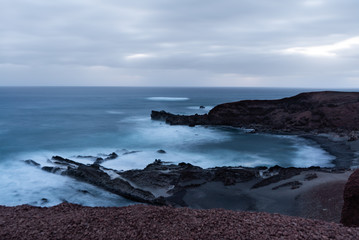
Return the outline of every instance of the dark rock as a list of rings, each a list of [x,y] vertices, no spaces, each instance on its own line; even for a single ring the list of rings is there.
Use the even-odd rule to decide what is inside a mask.
[[[301,182],[297,181],[290,181],[292,182],[288,182],[272,188],[272,190],[276,190],[283,187],[291,187],[291,189],[295,189],[299,188],[302,184]]]
[[[111,179],[109,175],[103,171],[99,169],[92,166],[87,166],[83,164],[78,164],[78,168],[70,168],[66,170],[63,174],[69,176],[81,181],[89,183],[102,188],[108,191],[119,195],[134,201],[156,204],[163,204],[158,202],[152,193],[144,190],[140,189],[134,187],[126,181],[119,178]]]
[[[167,151],[161,149],[156,152],[158,153],[165,154],[166,152]]]
[[[55,167],[45,166],[41,168],[42,170],[52,173],[56,173],[62,170],[63,169],[59,167]]]
[[[64,158],[60,156],[54,156],[53,155],[52,160],[56,161],[53,163],[68,165],[68,164],[72,164],[77,165],[78,163],[72,160]]]
[[[42,198],[41,201],[41,205],[48,203],[50,201],[46,198]]]
[[[259,166],[254,168],[257,170],[266,170],[269,168],[265,166]]]
[[[225,186],[232,185],[236,184],[238,182],[242,182],[251,180],[255,178],[255,171],[251,170],[241,169],[229,168],[225,167],[221,167],[219,168],[215,168],[215,171],[213,180],[216,181],[221,181],[223,182]]]
[[[33,160],[29,159],[30,160],[24,160],[24,162],[30,165],[38,167],[41,165]]]
[[[89,194],[90,192],[86,190],[78,190],[78,192],[85,194]]]
[[[77,155],[76,158],[97,158],[95,156],[87,155],[88,156]]]
[[[344,193],[344,205],[342,210],[341,219],[341,223],[346,226],[357,227],[359,227],[359,169],[358,169],[352,173],[349,178],[345,186]]]
[[[60,165],[67,166],[67,169],[55,167],[46,166],[42,168],[43,170],[54,173],[61,169],[62,170],[62,174],[76,179],[80,181],[95,185],[115,194],[122,196],[126,198],[134,201],[148,203],[157,205],[161,205],[165,204],[162,199],[157,199],[151,192],[141,189],[133,187],[131,184],[124,180],[119,178],[112,179],[107,173],[102,170],[101,166],[95,163],[91,165],[85,165],[59,156],[55,156],[51,158],[55,163]]]
[[[205,109],[205,106],[201,106],[198,108],[202,109]]]
[[[94,163],[95,165],[99,165],[104,162],[104,159],[100,157],[98,159],[97,157]]]
[[[109,156],[104,159],[106,160],[112,160],[117,158],[119,156],[114,152],[112,152],[112,153],[108,155]]]
[[[348,141],[355,141],[359,139],[358,134],[357,132],[353,131],[351,131],[348,135]]]
[[[319,177],[317,175],[316,173],[310,173],[305,175],[305,180],[308,181],[312,180]]]
[[[284,180],[288,179],[292,177],[300,174],[305,169],[299,168],[289,167],[291,168],[283,168],[277,165],[275,166],[268,169],[270,170],[268,170],[270,174],[275,174],[270,177],[264,179],[254,184],[252,188],[257,188],[261,187]]]

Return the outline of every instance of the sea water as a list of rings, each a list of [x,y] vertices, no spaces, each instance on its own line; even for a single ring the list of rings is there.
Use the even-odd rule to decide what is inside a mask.
[[[85,163],[92,163],[93,159],[77,158],[78,155],[89,156],[100,156],[114,152],[120,156],[116,159],[103,162],[105,167],[123,170],[143,168],[156,159],[174,163],[187,162],[204,168],[219,166],[245,166],[249,167],[278,165],[286,167],[332,166],[331,161],[333,157],[313,143],[295,136],[286,136],[266,134],[248,134],[246,129],[228,127],[184,126],[171,126],[159,121],[154,121],[150,119],[151,110],[164,110],[178,114],[205,114],[217,104],[247,99],[275,99],[292,96],[298,93],[309,90],[299,89],[250,88],[142,88],[120,87],[1,87],[0,92],[0,205],[14,205],[27,204],[43,206],[50,206],[66,201],[89,206],[122,206],[134,203],[93,186],[62,176],[45,172],[38,168],[25,164],[23,160],[31,159],[43,164],[55,154]],[[165,154],[156,152],[163,149]]]

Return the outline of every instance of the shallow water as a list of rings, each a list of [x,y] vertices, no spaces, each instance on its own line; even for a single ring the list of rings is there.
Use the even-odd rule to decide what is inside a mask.
[[[103,166],[123,170],[143,167],[157,159],[176,163],[187,162],[203,167],[226,166],[270,166],[276,164],[287,167],[331,166],[333,157],[318,147],[310,145],[308,141],[294,136],[278,136],[266,134],[247,134],[245,130],[228,127],[208,127],[198,126],[191,128],[184,126],[170,126],[158,121],[151,121],[150,116],[151,110],[163,110],[180,114],[206,113],[214,106],[220,103],[249,99],[273,99],[291,96],[303,91],[303,89],[222,88],[91,88],[64,88],[14,88],[6,87],[0,89],[0,204],[7,205],[29,204],[47,206],[53,205],[65,200],[92,206],[109,206],[128,205],[129,201],[89,185],[75,182],[75,180],[44,172],[34,167],[25,165],[22,160],[31,159],[43,163],[54,155],[72,158],[78,155],[95,155],[116,152],[121,156],[117,159],[105,162]],[[89,163],[94,160],[81,158],[76,160]],[[156,153],[160,149],[166,150],[166,154]],[[43,197],[49,200],[44,203]],[[198,107],[205,106],[204,110]]]

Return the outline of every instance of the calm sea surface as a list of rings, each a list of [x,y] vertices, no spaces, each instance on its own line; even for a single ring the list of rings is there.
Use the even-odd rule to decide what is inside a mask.
[[[28,204],[44,206],[50,206],[66,201],[91,206],[121,206],[131,204],[129,201],[87,184],[77,182],[69,178],[44,172],[39,169],[24,164],[22,160],[31,159],[44,164],[52,155],[60,155],[90,164],[89,159],[75,159],[76,155],[98,155],[116,152],[121,156],[117,159],[105,162],[103,166],[123,170],[143,167],[157,159],[173,162],[187,162],[203,167],[226,166],[267,166],[274,165],[304,167],[313,166],[331,166],[332,157],[320,148],[307,141],[294,136],[278,136],[266,134],[246,134],[244,130],[226,127],[201,127],[171,126],[150,119],[151,110],[164,110],[174,113],[183,114],[206,113],[217,104],[247,99],[275,99],[291,96],[307,90],[299,89],[248,88],[145,88],[109,87],[1,87],[0,92],[0,205],[11,205]],[[166,150],[166,154],[156,153],[160,149]],[[131,151],[136,151],[131,154],[122,154]],[[85,195],[83,190],[90,192]],[[204,110],[198,107],[205,106]]]

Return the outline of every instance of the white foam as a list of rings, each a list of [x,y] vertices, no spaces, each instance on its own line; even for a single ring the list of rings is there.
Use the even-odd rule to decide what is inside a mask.
[[[296,158],[292,159],[291,166],[298,167],[309,167],[313,166],[330,167],[334,167],[334,164],[331,162],[336,158],[325,151],[323,149],[307,145],[301,144],[297,146]]]
[[[149,97],[145,99],[148,99],[146,100],[157,101],[186,101],[190,99],[186,97]]]
[[[225,134],[217,129],[208,127],[208,128],[200,126],[193,127],[174,125],[170,125],[157,121],[149,122],[150,126],[140,126],[136,128],[132,137],[137,138],[131,140],[135,141],[141,138],[141,142],[148,143],[154,143],[161,147],[176,146],[196,144],[204,144],[212,142],[221,142],[230,138],[230,136]]]
[[[188,106],[187,109],[195,110],[208,111],[212,109],[214,107],[212,106],[203,106],[206,108],[201,108],[198,106]]]
[[[46,172],[36,167],[28,165],[20,161],[7,161],[0,164],[0,205],[12,206],[24,204],[28,204],[38,206],[51,206],[56,205],[64,201],[75,203],[87,206],[122,206],[130,204],[132,203],[120,197],[88,184],[79,182],[73,179],[63,176]],[[42,200],[47,198],[47,201]]]
[[[109,110],[105,112],[109,114],[120,115],[125,113],[122,111],[113,110]]]

